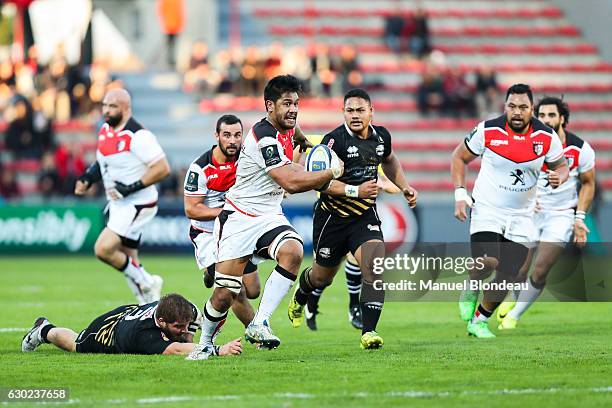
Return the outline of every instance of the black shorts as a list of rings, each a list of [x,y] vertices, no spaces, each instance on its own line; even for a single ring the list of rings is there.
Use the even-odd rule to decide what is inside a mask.
[[[102,333],[104,326],[108,326],[109,322],[105,320],[109,317],[125,311],[125,306],[121,306],[98,317],[90,323],[90,325],[84,330],[80,332],[76,340],[76,352],[81,353],[94,353],[115,354],[119,352],[115,346],[114,335],[114,329],[107,331],[107,334]]]
[[[381,229],[381,223],[376,210],[376,206],[372,207],[360,216],[346,217],[341,217],[324,210],[317,204],[314,211],[313,230],[313,244],[316,263],[325,267],[333,267],[339,265],[348,252],[354,254],[359,247],[364,243],[371,240],[376,240],[383,241],[383,235]]]
[[[516,276],[523,265],[526,259],[528,252],[528,248],[521,244],[506,239],[503,235],[492,232],[478,232],[471,235],[471,248],[472,258],[489,257],[497,259],[498,263],[497,269],[499,275],[506,277],[512,277]]]

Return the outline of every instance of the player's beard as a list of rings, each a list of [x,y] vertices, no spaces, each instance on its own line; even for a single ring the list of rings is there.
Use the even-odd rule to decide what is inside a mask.
[[[527,130],[529,123],[529,122],[522,121],[522,124],[518,128],[514,126],[514,125],[511,119],[508,123],[509,127],[511,128],[513,132],[520,134],[525,133],[523,132]]]
[[[231,145],[227,147],[233,147],[235,151],[234,153],[229,153],[226,147],[220,144],[219,143],[219,147],[224,156],[225,156],[228,158],[232,158],[236,156],[239,150],[238,146],[236,145]]]
[[[114,128],[122,121],[123,117],[121,113],[119,113],[119,114],[115,116],[111,116],[109,115],[105,116],[105,121],[110,127]]]

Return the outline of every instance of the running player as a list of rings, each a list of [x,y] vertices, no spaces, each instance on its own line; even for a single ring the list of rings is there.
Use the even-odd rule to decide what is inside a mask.
[[[71,329],[54,326],[44,317],[39,317],[32,328],[22,339],[22,352],[33,352],[40,344],[50,343],[63,350],[78,353],[187,355],[189,360],[203,360],[213,356],[237,355],[241,353],[240,339],[234,340],[220,347],[206,347],[192,342],[194,335],[201,323],[201,314],[195,306],[179,294],[169,294],[157,301],[143,305],[126,305],[118,307],[98,317],[85,329],[78,334]]]
[[[375,332],[384,301],[384,291],[375,290],[373,284],[375,277],[372,269],[374,257],[384,257],[384,245],[380,222],[375,206],[378,189],[376,183],[378,166],[382,164],[383,171],[390,181],[400,188],[411,207],[416,206],[417,192],[409,186],[399,162],[392,150],[390,134],[386,128],[371,124],[373,110],[369,94],[361,89],[352,89],[344,95],[344,123],[324,137],[322,142],[332,149],[346,164],[345,175],[330,185],[322,194],[316,205],[313,223],[313,238],[315,257],[313,267],[305,269],[300,275],[299,284],[289,305],[288,314],[293,327],[299,327],[303,321],[305,305],[311,292],[330,285],[344,256],[349,252],[353,253],[363,275],[360,297],[360,305],[363,322],[361,344],[362,349],[380,348],[384,340]]]
[[[236,163],[242,143],[243,130],[241,120],[234,115],[223,115],[217,120],[215,135],[218,144],[203,154],[191,164],[185,178],[184,187],[184,206],[186,215],[192,221],[189,234],[195,250],[196,263],[203,274],[205,286],[211,288],[214,282],[214,275],[216,256],[216,245],[213,235],[214,221],[221,211],[224,204],[226,191],[235,183],[236,175]],[[232,306],[232,310],[245,327],[250,323],[254,316],[254,311],[248,300],[258,298],[260,290],[260,285],[255,264],[249,261],[244,272],[243,281],[244,286]]]
[[[97,159],[76,182],[75,195],[83,195],[92,184],[102,180],[109,201],[107,206],[108,220],[106,227],[100,234],[95,244],[95,253],[98,258],[123,273],[128,284],[139,304],[143,304],[159,300],[163,281],[160,276],[149,274],[138,260],[138,249],[143,228],[156,215],[158,193],[154,185],[169,174],[170,168],[163,151],[152,132],[148,131],[132,117],[130,97],[125,89],[112,89],[103,98],[102,111],[105,121],[98,133]]]
[[[515,84],[507,90],[504,115],[479,123],[453,153],[451,167],[451,175],[455,188],[455,217],[461,221],[467,220],[466,206],[472,206],[470,228],[471,251],[473,259],[482,258],[485,266],[482,270],[475,269],[469,270],[469,280],[480,282],[497,270],[494,282],[515,282],[519,270],[526,258],[529,246],[535,239],[533,216],[536,200],[536,187],[542,164],[548,165],[547,178],[552,188],[556,188],[568,178],[568,168],[561,143],[555,131],[533,117],[533,96],[529,85]],[[488,328],[488,319],[506,295],[506,291],[485,291],[481,304],[476,308],[479,290],[463,290],[459,304],[461,319],[468,321],[467,333],[478,338],[491,338],[496,336]],[[471,199],[465,187],[465,173],[467,165],[479,156],[483,158]]]
[[[537,202],[538,207],[535,216],[535,221],[539,243],[533,271],[528,280],[528,289],[520,292],[515,301],[505,302],[499,307],[497,316],[500,321],[499,329],[515,329],[519,319],[535,301],[544,288],[549,271],[562,253],[573,232],[575,244],[582,246],[586,243],[588,230],[584,220],[595,193],[595,153],[588,143],[566,129],[569,122],[570,112],[568,105],[560,98],[546,97],[539,102],[536,109],[538,118],[548,126],[555,130],[564,148],[564,154],[570,170],[568,181],[553,190],[546,177],[546,166],[543,167],[538,181]],[[522,269],[522,275],[525,279],[531,265],[534,251],[530,249],[528,257]]]
[[[293,194],[323,187],[333,179],[342,176],[343,163],[333,154],[330,169],[317,172],[306,172],[303,167],[292,162],[294,145],[294,130],[297,120],[300,86],[299,80],[291,75],[272,77],[264,91],[264,100],[267,116],[252,127],[245,139],[237,162],[236,181],[227,193],[223,209],[215,221],[214,232],[217,244],[217,259],[213,294],[204,306],[204,319],[201,344],[210,344],[226,318],[228,310],[241,290],[244,270],[252,254],[278,262],[266,283],[258,310],[245,332],[246,340],[265,348],[277,348],[281,340],[273,334],[269,324],[269,318],[296,279],[303,257],[302,239],[283,214],[281,204],[285,191]]]

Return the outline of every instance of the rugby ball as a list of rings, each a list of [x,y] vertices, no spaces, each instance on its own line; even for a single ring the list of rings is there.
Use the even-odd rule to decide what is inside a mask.
[[[322,144],[318,144],[313,147],[308,154],[306,161],[306,170],[312,172],[320,171],[325,170],[330,168],[332,158],[332,154],[330,148],[326,145]]]

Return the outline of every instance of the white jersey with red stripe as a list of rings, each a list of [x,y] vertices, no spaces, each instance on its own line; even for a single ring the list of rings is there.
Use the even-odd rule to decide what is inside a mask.
[[[473,196],[477,205],[481,205],[502,210],[511,213],[529,213],[534,210],[536,199],[536,188],[540,171],[544,163],[552,163],[562,158],[563,151],[561,143],[555,132],[533,117],[528,131],[524,134],[517,134],[508,126],[505,114],[499,117],[479,123],[465,139],[466,146],[474,154],[482,157],[481,167],[473,191]]]
[[[595,167],[595,152],[588,143],[572,133],[566,131],[566,140],[564,148],[563,146],[564,155],[568,163],[569,171],[569,179],[555,189],[551,187],[548,181],[547,170],[547,166],[544,165],[540,174],[537,191],[537,200],[539,205],[543,211],[560,211],[576,208],[578,201],[578,192],[580,181],[580,174],[589,171]]]
[[[145,129],[131,117],[121,131],[114,131],[106,122],[99,131],[96,156],[100,167],[103,183],[106,190],[114,188],[116,181],[126,184],[130,184],[139,180],[147,171],[150,165],[166,156],[153,133]],[[155,185],[150,185],[119,200],[137,205],[157,202],[158,194]],[[107,199],[112,199],[107,193]]]
[[[264,118],[250,129],[243,143],[237,163],[236,176],[236,182],[227,193],[224,209],[232,211],[238,211],[244,214],[255,216],[275,214],[282,214],[281,204],[285,192],[283,188],[267,174],[272,169],[291,164],[293,156],[293,140],[294,130],[290,129],[285,133],[280,133],[268,120]]]
[[[184,182],[184,195],[187,197],[203,197],[203,204],[210,208],[219,208],[223,207],[227,190],[235,183],[236,177],[236,160],[227,161],[226,163],[218,163],[212,154],[214,146],[191,163]],[[198,230],[212,233],[214,224],[214,220],[205,221],[191,220],[191,225]]]

